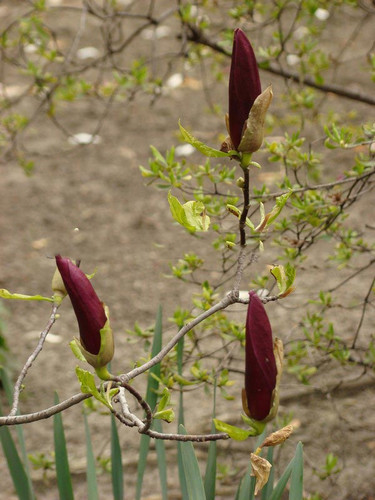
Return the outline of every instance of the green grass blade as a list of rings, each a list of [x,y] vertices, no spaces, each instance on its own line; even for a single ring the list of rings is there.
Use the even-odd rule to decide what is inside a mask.
[[[236,500],[251,500],[254,498],[255,482],[255,478],[251,476],[252,469],[250,464],[244,476],[241,481],[238,489],[236,495]]]
[[[204,483],[204,487],[207,500],[215,500],[216,486],[216,469],[217,447],[217,441],[211,441],[209,445],[205,475]],[[212,420],[211,433],[217,432],[213,421],[216,416],[216,380],[215,380],[213,396],[213,405]]]
[[[252,471],[251,464],[249,464],[248,468],[244,476],[241,481],[238,489],[236,495],[236,500],[251,500],[254,498],[255,484],[256,482],[255,477],[251,476]],[[255,448],[257,448],[261,445],[265,438],[267,434],[267,427],[265,427],[262,433],[258,437]]]
[[[159,474],[161,487],[162,497],[163,500],[168,500],[167,476],[166,471],[167,473],[167,463],[166,458],[165,445],[164,441],[160,439],[156,439],[155,444],[157,455]],[[162,422],[159,420],[154,420],[154,429],[158,432],[163,432],[162,426]]]
[[[123,500],[124,496],[124,490],[123,473],[122,462],[121,449],[117,430],[115,417],[111,413],[111,470],[112,482],[113,496],[114,500]]]
[[[88,423],[87,415],[84,413],[85,436],[86,440],[86,457],[87,461],[86,470],[87,479],[88,497],[91,500],[99,500],[98,492],[98,488],[96,474],[96,468],[95,459],[92,446],[90,431]]]
[[[291,479],[289,496],[289,500],[302,500],[303,496],[303,446],[300,441],[297,445],[294,460],[293,466],[291,474]]]
[[[143,479],[147,463],[147,458],[149,450],[150,441],[150,437],[142,434],[140,442],[139,454],[137,471],[136,500],[140,500],[143,482]],[[157,392],[159,385],[158,380],[153,377],[152,373],[158,377],[160,376],[160,364],[157,364],[150,369],[148,376],[148,380],[145,400],[150,406],[152,410],[154,409],[157,401]],[[160,305],[157,312],[153,341],[151,352],[151,357],[154,357],[162,349],[162,308]],[[159,464],[159,476],[161,473]],[[162,490],[164,487],[162,483]]]
[[[29,462],[27,455],[26,447],[22,425],[17,425],[16,429],[18,441],[21,453],[21,457],[29,485],[30,494],[30,498],[33,500],[35,499],[35,495],[33,491]],[[13,400],[13,388],[10,381],[8,374],[4,368],[0,366],[0,379],[4,388],[7,398],[9,404],[11,407]],[[19,412],[16,413],[19,414]]]
[[[149,451],[150,441],[150,437],[146,435],[142,435],[140,440],[139,453],[137,471],[136,497],[136,500],[140,500],[141,496],[143,481],[144,473],[146,468],[148,451]]]
[[[182,451],[181,442],[177,442],[177,451],[178,471],[180,486],[182,500],[188,500],[188,493],[185,476],[182,457]],[[184,337],[177,343],[177,364],[178,374],[182,375],[184,343]],[[184,414],[183,397],[183,393],[181,389],[179,396],[179,404],[178,423],[178,427],[184,426]]]
[[[18,453],[13,439],[9,430],[5,425],[0,428],[0,438],[3,450],[13,482],[15,489],[20,500],[30,500],[34,497],[29,485],[29,482],[21,460]],[[0,409],[0,415],[2,415],[1,407]]]
[[[262,490],[262,493],[261,500],[267,500],[269,499],[271,495],[273,490],[274,474],[274,466],[272,466],[270,472],[269,478],[267,483]],[[266,459],[273,465],[273,458],[274,446],[273,448],[272,446],[268,448],[267,455]]]
[[[206,500],[205,492],[203,483],[200,471],[198,462],[195,454],[193,444],[190,442],[181,442],[182,461],[186,480],[186,484],[188,493],[189,500]],[[180,425],[180,434],[187,434],[184,426]]]
[[[284,472],[277,483],[273,490],[272,494],[269,498],[269,500],[280,500],[281,498],[287,483],[291,474],[294,462],[294,457],[293,457],[285,469]]]
[[[60,500],[73,500],[74,498],[72,483],[69,467],[65,436],[61,413],[55,414],[53,419],[54,433],[55,456],[56,468],[56,474],[59,493]],[[55,404],[59,404],[59,399],[57,393],[55,393]]]

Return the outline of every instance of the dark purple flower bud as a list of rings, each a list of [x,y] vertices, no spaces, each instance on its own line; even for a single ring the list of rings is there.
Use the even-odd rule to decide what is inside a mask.
[[[261,93],[261,86],[257,63],[253,49],[249,41],[244,33],[241,29],[235,29],[234,36],[229,83],[229,134],[234,147],[237,150],[242,138],[244,126],[255,100]]]
[[[273,405],[277,380],[278,369],[275,357],[271,326],[264,307],[260,299],[253,290],[250,294],[247,316],[245,350],[246,354],[245,367],[245,389],[243,395],[243,403],[244,409],[248,416],[258,421],[264,420],[269,415]]]
[[[103,303],[99,299],[91,283],[84,273],[68,258],[63,258],[57,254],[56,259],[57,267],[61,275],[67,292],[69,296],[77,318],[80,334],[80,341],[84,349],[89,353],[95,355],[99,354],[102,341],[100,331],[106,323],[107,319]]]

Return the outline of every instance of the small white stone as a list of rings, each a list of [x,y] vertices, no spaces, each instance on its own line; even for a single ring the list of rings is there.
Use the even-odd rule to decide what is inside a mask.
[[[319,20],[323,21],[327,20],[330,16],[330,14],[328,10],[326,9],[318,8],[315,12],[315,17]]]
[[[37,45],[33,44],[28,44],[24,46],[24,49],[25,53],[30,54],[31,54],[35,53],[38,49]]]
[[[182,84],[184,79],[182,74],[180,73],[175,73],[169,77],[165,83],[165,86],[172,89],[180,87]]]
[[[151,29],[146,29],[142,31],[142,37],[147,40],[153,40],[154,38],[159,39],[167,37],[170,33],[171,32],[171,28],[169,26],[165,26],[161,25],[162,26],[158,26],[154,29],[150,28]]]
[[[73,135],[68,138],[68,142],[71,144],[75,145],[92,144],[98,144],[102,141],[100,136],[82,132],[83,133],[78,133]]]
[[[90,46],[88,47],[84,47],[78,50],[77,53],[77,57],[82,60],[93,58],[95,58],[99,56],[99,50],[95,47]]]
[[[293,36],[295,39],[300,40],[307,36],[309,33],[309,29],[305,26],[300,26],[294,31]]]
[[[182,144],[176,147],[175,150],[175,154],[177,157],[188,156],[189,156],[195,152],[195,148],[190,144],[186,143],[187,144]]]
[[[298,64],[300,62],[300,58],[298,55],[294,54],[288,54],[286,57],[286,61],[289,66],[293,66]]]

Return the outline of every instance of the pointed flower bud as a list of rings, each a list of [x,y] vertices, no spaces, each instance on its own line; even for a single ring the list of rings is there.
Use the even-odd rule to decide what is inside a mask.
[[[91,283],[84,273],[70,259],[62,258],[59,254],[56,258],[56,263],[75,312],[79,327],[80,335],[80,339],[77,343],[83,355],[86,359],[95,369],[99,369],[103,367],[112,359],[114,352],[114,348],[112,331],[109,325],[108,315],[104,305],[99,299]]]
[[[230,137],[225,142],[223,146],[230,149],[231,145],[236,150],[246,153],[251,153],[260,148],[263,138],[263,131],[265,114],[268,108],[272,98],[272,91],[270,86],[262,94],[260,80],[257,63],[253,49],[243,30],[235,29],[234,36],[229,83],[229,120],[227,120],[227,126]]]
[[[245,388],[242,393],[243,407],[246,414],[251,418],[258,421],[267,421],[272,419],[276,415],[278,403],[278,383],[281,375],[282,359],[282,343],[278,338],[273,343],[271,326],[264,307],[260,299],[253,290],[250,295],[247,315],[245,349],[246,353],[245,366]]]

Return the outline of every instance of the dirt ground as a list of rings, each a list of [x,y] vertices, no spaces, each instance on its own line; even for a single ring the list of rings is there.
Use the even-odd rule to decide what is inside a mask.
[[[1,259],[0,287],[22,293],[50,295],[50,283],[54,268],[53,256],[57,253],[82,259],[82,269],[89,273],[98,268],[94,283],[98,296],[109,306],[115,335],[116,351],[113,368],[119,372],[128,370],[134,361],[143,355],[142,346],[133,342],[126,332],[136,321],[144,328],[153,323],[158,305],[162,303],[166,338],[174,332],[168,320],[177,306],[190,307],[191,290],[181,283],[166,278],[170,263],[198,244],[179,227],[172,225],[166,194],[146,186],[137,167],[147,164],[150,143],[163,152],[172,145],[178,145],[177,124],[179,117],[202,139],[214,145],[224,123],[212,114],[202,112],[207,106],[201,87],[192,83],[200,80],[195,73],[193,80],[171,90],[151,107],[149,97],[141,96],[126,105],[115,104],[99,133],[101,142],[88,147],[72,146],[47,120],[39,120],[28,137],[28,148],[39,153],[34,174],[29,178],[13,160],[1,165],[0,187]],[[370,375],[362,376],[358,370],[324,367],[310,386],[303,386],[286,373],[281,386],[281,415],[292,413],[298,430],[280,452],[277,469],[282,470],[299,440],[304,443],[306,495],[319,491],[324,499],[341,500],[370,500],[375,498],[374,378]],[[50,338],[28,375],[21,403],[22,412],[30,412],[51,406],[55,389],[62,400],[80,391],[75,372],[76,361],[67,344],[77,332],[75,319],[67,300]],[[12,367],[19,369],[33,348],[49,316],[49,304],[8,301],[6,305],[6,336],[12,355]],[[318,271],[298,279],[296,293],[285,306],[270,305],[268,309],[271,321],[284,341],[290,341],[307,293],[317,292],[329,271],[333,283],[337,277],[324,255],[313,251],[308,257]],[[86,499],[84,430],[81,408],[76,406],[63,414],[74,485],[77,500]],[[253,443],[224,442],[219,444],[220,464],[227,469],[217,491],[218,500],[233,499],[239,478],[244,472]],[[203,393],[189,395],[186,401],[187,429],[191,432],[208,432],[211,424],[211,399]],[[133,429],[120,428],[120,437],[122,445],[127,498],[133,498],[139,434]],[[84,100],[60,110],[64,123],[75,133],[91,133],[97,115],[90,102]],[[27,425],[24,429],[29,454],[49,454],[53,449],[52,419]],[[109,417],[92,413],[89,418],[96,456],[109,457]],[[233,401],[219,401],[218,418],[239,425],[241,380],[230,391],[237,398]],[[152,447],[143,492],[145,500],[159,500],[156,455]],[[43,480],[41,471],[34,471],[33,475],[39,500],[57,499],[57,490],[52,471]],[[175,445],[167,443],[169,463],[168,478],[171,500],[179,498]],[[323,483],[313,471],[322,468],[328,451],[338,456],[340,472]],[[16,499],[4,460],[0,453],[1,500]],[[352,223],[372,220],[369,208],[374,208],[373,200],[364,198],[350,216]],[[100,498],[111,498],[110,475],[104,472],[99,477]],[[214,100],[226,107],[226,86],[215,86]],[[342,312],[342,329],[352,330],[350,312]],[[204,466],[207,445],[195,446]],[[246,306],[236,305],[233,309],[238,317],[245,317]],[[270,261],[266,254],[257,262],[258,270]],[[357,106],[358,112],[370,117],[368,106]],[[209,244],[204,238],[199,247],[209,253]],[[326,104],[334,107],[338,99],[330,95]],[[358,282],[351,294],[360,294],[362,285]],[[75,31],[75,23],[68,20],[68,33]],[[350,110],[353,103],[344,100],[340,105]],[[245,289],[252,278],[249,272],[242,285]],[[266,164],[267,172],[276,174],[274,165]],[[141,390],[146,381],[137,379],[136,386]],[[144,39],[138,49],[150,47]],[[270,75],[261,74],[262,81],[268,82]],[[275,78],[274,87],[283,84]],[[345,382],[336,387],[339,379]]]

